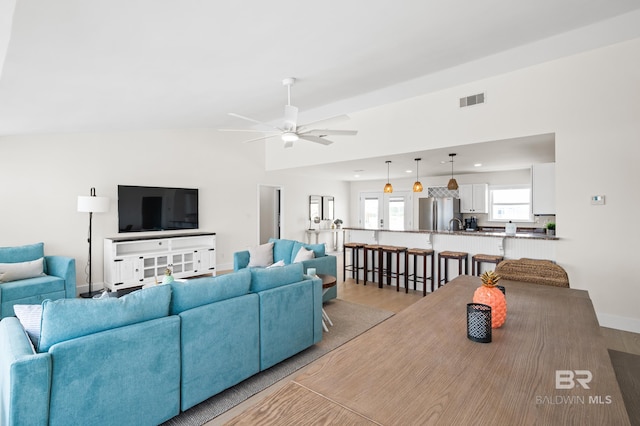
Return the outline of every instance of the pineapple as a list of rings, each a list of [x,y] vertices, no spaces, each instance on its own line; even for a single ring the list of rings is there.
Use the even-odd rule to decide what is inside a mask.
[[[491,314],[492,318],[492,328],[498,328],[503,325],[506,319],[507,308],[506,303],[506,299],[503,293],[495,286],[501,278],[492,271],[487,271],[481,276],[482,284],[475,292],[473,298],[473,303],[479,303],[491,306],[492,310]]]

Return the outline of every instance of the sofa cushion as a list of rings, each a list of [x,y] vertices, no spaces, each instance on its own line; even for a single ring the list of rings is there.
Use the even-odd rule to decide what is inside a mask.
[[[314,252],[314,257],[324,257],[326,254],[325,248],[325,244],[304,244],[300,242],[295,242],[295,243],[292,249],[293,257],[294,259],[296,255],[301,247],[303,247]]]
[[[265,267],[271,265],[274,261],[274,254],[273,250],[274,244],[273,242],[269,242],[249,249],[249,253],[250,255],[248,267]]]
[[[0,263],[0,283],[20,280],[44,275],[44,257],[38,259],[24,262],[6,263]]]
[[[7,263],[23,262],[26,261],[35,260],[44,256],[44,243],[37,243],[35,244],[11,247],[0,247],[0,262]]]
[[[45,300],[42,304],[42,316],[38,352],[47,352],[52,345],[79,337],[115,328],[163,317],[168,315],[171,296],[171,287],[167,285],[161,285],[150,288],[139,290],[119,298],[83,299],[73,299]]]
[[[2,291],[2,302],[23,299],[34,296],[47,294],[65,290],[65,280],[54,276],[44,275],[42,276],[4,283],[0,284]]]
[[[5,263],[12,263],[30,261],[44,257],[44,243],[40,242],[35,244],[11,247],[0,247],[0,262]],[[43,266],[44,268],[44,272],[47,273],[46,261]]]
[[[293,258],[293,247],[296,241],[292,240],[282,239],[278,239],[270,238],[269,241],[274,243],[273,256],[274,254],[274,261],[284,260],[285,264],[290,264]]]
[[[214,277],[208,277],[192,279],[185,282],[174,282],[170,284],[172,291],[172,295],[170,307],[170,314],[175,315],[187,310],[200,306],[244,295],[249,293],[251,282],[251,273],[247,268],[239,271]]]
[[[258,292],[297,282],[304,280],[303,273],[303,267],[302,263],[296,263],[294,264],[286,265],[282,267],[270,269],[266,269],[256,268],[250,269],[251,275],[251,292]]]
[[[304,247],[299,247],[299,250],[298,250],[292,263],[296,263],[301,262],[305,260],[309,260],[315,258],[314,253],[312,250],[307,249]]]

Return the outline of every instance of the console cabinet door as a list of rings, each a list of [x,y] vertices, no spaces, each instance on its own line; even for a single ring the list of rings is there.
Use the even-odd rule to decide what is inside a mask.
[[[194,257],[196,266],[197,273],[213,273],[215,276],[215,266],[216,262],[215,255],[215,249],[211,248],[209,249],[200,249],[194,253]]]
[[[122,259],[116,259],[113,263],[113,278],[114,284],[128,283],[133,282],[138,282],[143,280],[142,261],[140,258],[124,258]]]

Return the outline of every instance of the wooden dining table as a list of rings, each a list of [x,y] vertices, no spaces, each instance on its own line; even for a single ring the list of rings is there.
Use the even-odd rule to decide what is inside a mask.
[[[507,320],[501,328],[493,329],[492,343],[477,343],[467,339],[466,304],[472,301],[474,291],[481,284],[479,277],[459,276],[436,291],[380,324],[317,360],[280,390],[233,419],[229,424],[296,425],[307,424],[460,425],[630,425],[629,419],[592,303],[586,291],[503,280],[507,302]]]

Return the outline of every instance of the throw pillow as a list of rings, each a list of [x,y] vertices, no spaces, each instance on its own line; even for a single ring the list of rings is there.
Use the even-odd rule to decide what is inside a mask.
[[[267,266],[267,270],[268,269],[276,267],[280,267],[285,265],[284,260],[279,260],[271,265]]]
[[[34,349],[38,347],[38,342],[40,338],[40,328],[42,312],[42,305],[21,305],[17,304],[13,306],[15,314],[25,330],[31,342]]]
[[[265,267],[273,264],[273,249],[274,243],[270,242],[259,246],[250,248],[249,250],[250,258],[249,262],[248,267]]]
[[[314,252],[311,250],[309,250],[304,247],[300,247],[299,251],[297,253],[293,262],[291,263],[297,263],[301,262],[305,260],[309,260],[315,258]]]
[[[40,259],[25,262],[9,263],[0,263],[0,283],[36,277],[45,275],[44,272],[44,258],[38,258]]]

